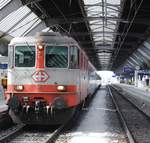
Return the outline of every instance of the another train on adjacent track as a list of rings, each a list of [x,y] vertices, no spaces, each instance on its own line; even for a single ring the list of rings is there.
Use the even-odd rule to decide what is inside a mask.
[[[88,97],[93,94],[100,84],[101,78],[96,74],[96,70],[93,65],[89,62],[88,58],[84,52],[80,47],[76,41],[70,37],[62,35],[58,33],[52,32],[47,33],[40,33],[35,36],[31,37],[21,37],[15,38],[10,42],[8,50],[9,62],[8,70],[7,87],[5,91],[5,98],[10,110],[10,115],[12,116],[13,120],[18,119],[27,124],[62,124],[72,116],[76,110],[78,106],[82,104],[86,99]]]

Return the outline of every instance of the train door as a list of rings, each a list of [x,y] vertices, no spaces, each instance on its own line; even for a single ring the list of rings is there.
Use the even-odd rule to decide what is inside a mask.
[[[80,70],[79,66],[80,68],[79,62],[80,64],[80,58],[79,60],[80,55],[79,50],[77,46],[71,46],[70,49],[70,64],[69,68],[73,70],[71,70],[72,74],[72,78],[73,78],[75,83],[76,83],[78,94],[78,101],[79,103],[81,99],[80,95],[80,92],[78,91],[82,91],[80,89]]]
[[[82,52],[80,52],[80,99],[83,100],[85,95],[84,94],[84,57]]]
[[[85,60],[83,61],[85,61],[84,65],[85,77],[85,94],[87,97],[88,93],[88,60],[85,56]]]

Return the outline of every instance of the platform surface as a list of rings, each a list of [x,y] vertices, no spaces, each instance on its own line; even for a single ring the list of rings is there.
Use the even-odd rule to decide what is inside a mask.
[[[0,87],[0,112],[2,112],[8,109],[8,106],[6,105],[5,104],[3,93],[3,90],[1,86]]]
[[[132,85],[122,84],[115,84],[114,87],[115,85],[124,96],[125,97],[130,101],[142,111],[147,115],[150,117],[150,109],[149,111],[150,107],[150,91],[140,88],[136,87]]]
[[[84,114],[82,119],[78,124],[75,131],[72,132],[71,135],[72,136],[69,142],[72,143],[117,143],[126,143],[126,142],[123,130],[120,124],[120,122],[116,113],[116,110],[112,102],[111,96],[106,93],[106,89],[102,89],[98,91],[89,107],[83,109],[82,114]]]
[[[135,95],[140,96],[144,98],[149,98],[150,100],[150,91],[143,88],[140,88],[133,85],[123,84],[116,84],[114,85],[122,87],[123,90],[129,92],[127,93],[135,94],[133,95],[137,96]]]

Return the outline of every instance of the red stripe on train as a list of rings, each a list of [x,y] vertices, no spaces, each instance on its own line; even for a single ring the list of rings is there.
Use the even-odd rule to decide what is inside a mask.
[[[38,47],[37,54],[37,61],[36,59],[37,63],[36,64],[36,68],[44,68],[44,46],[42,50],[38,50],[40,49]]]
[[[25,88],[21,91],[18,92],[28,92],[32,93],[37,92],[35,93],[40,92],[58,92],[57,87],[59,85],[41,85],[37,84],[39,85],[23,85],[24,87]],[[77,90],[77,86],[75,85],[67,85],[66,88],[66,92],[76,92]],[[7,90],[7,92],[17,92],[15,89],[16,85],[8,85]]]

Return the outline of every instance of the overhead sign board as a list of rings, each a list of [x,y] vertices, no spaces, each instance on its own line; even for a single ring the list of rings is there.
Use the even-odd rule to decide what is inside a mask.
[[[128,73],[129,73],[134,71],[132,67],[129,67],[127,66],[123,68],[123,72]]]
[[[8,64],[0,64],[0,69],[7,69],[8,68]]]
[[[150,74],[150,70],[140,70],[139,69],[138,74]]]

